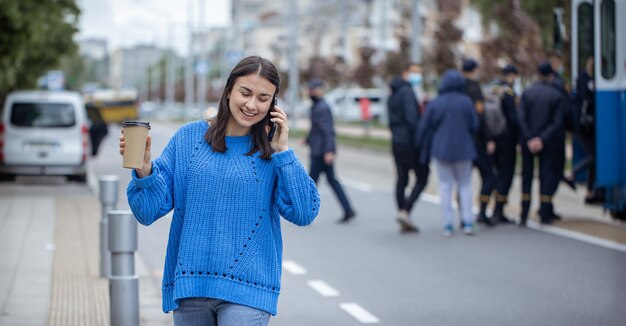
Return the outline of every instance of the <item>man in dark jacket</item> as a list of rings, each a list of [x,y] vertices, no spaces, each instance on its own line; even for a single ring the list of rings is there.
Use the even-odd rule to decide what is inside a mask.
[[[493,225],[493,223],[486,215],[486,209],[495,185],[495,176],[493,163],[490,154],[495,146],[494,140],[489,138],[486,132],[486,128],[484,116],[484,97],[480,85],[477,81],[477,77],[478,63],[472,59],[465,59],[462,63],[462,69],[465,80],[465,92],[471,98],[479,118],[480,124],[479,130],[474,137],[477,155],[474,164],[478,169],[481,177],[481,187],[479,200],[480,202],[480,209],[477,217],[477,221],[489,225]]]
[[[390,84],[391,92],[387,104],[390,130],[392,135],[392,151],[395,161],[397,177],[395,193],[398,210],[397,220],[401,227],[401,232],[418,232],[418,228],[410,221],[410,212],[427,182],[429,171],[428,164],[420,164],[418,150],[414,141],[421,113],[419,103],[412,86],[422,81],[421,67],[414,63],[410,63],[405,66],[401,76],[395,77]],[[404,193],[408,185],[410,170],[415,174],[416,181],[408,197]]]
[[[341,185],[335,177],[333,164],[334,164],[336,148],[335,139],[335,133],[332,113],[330,107],[323,98],[323,91],[322,93],[323,82],[319,79],[314,79],[308,84],[309,91],[309,95],[313,103],[310,111],[311,125],[310,133],[306,139],[306,143],[310,146],[311,165],[309,174],[316,184],[321,172],[325,173],[329,184],[335,193],[344,211],[344,216],[338,221],[341,223],[346,223],[355,217],[355,213]]]
[[[545,62],[538,66],[539,80],[523,93],[520,104],[519,117],[522,153],[522,209],[520,225],[525,227],[529,211],[531,200],[531,189],[533,178],[534,162],[536,155],[539,159],[540,168],[539,172],[541,201],[539,212],[541,224],[551,224],[555,216],[552,203],[552,197],[556,191],[563,172],[559,154],[563,151],[564,137],[563,116],[566,99],[556,88],[551,85],[553,71],[549,63]]]
[[[514,174],[517,152],[516,147],[519,140],[519,125],[516,106],[516,95],[513,89],[513,84],[518,74],[518,71],[515,66],[509,64],[501,70],[503,78],[499,83],[499,87],[498,94],[501,94],[501,103],[500,107],[506,119],[506,128],[503,133],[497,136],[495,140],[495,151],[492,156],[496,172],[494,183],[495,189],[495,197],[496,201],[494,211],[491,220],[500,223],[511,223],[512,221],[504,215],[504,207],[508,199],[508,195],[512,182]]]

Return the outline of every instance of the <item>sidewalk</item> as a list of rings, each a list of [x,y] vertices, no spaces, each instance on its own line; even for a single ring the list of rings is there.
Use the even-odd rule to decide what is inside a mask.
[[[0,191],[0,315],[0,326],[27,325],[109,325],[109,294],[108,279],[99,277],[99,234],[100,204],[94,193],[83,188],[79,194],[69,196],[34,195],[22,194],[8,187]],[[140,298],[140,320],[142,325],[172,325],[171,314],[162,314],[160,292],[150,278],[148,270],[140,257],[135,255],[136,272],[139,276]]]

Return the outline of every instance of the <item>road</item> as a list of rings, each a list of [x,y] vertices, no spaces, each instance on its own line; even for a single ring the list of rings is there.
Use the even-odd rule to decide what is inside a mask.
[[[285,263],[278,315],[272,319],[271,325],[360,325],[364,323],[387,325],[622,325],[626,322],[626,253],[530,228],[524,229],[511,225],[480,229],[473,238],[457,232],[452,238],[443,238],[440,210],[431,196],[416,205],[413,216],[421,230],[420,234],[400,235],[394,220],[395,209],[392,191],[393,171],[389,154],[339,147],[337,170],[358,213],[353,223],[342,225],[335,223],[341,214],[337,201],[323,178],[319,185],[322,201],[320,213],[315,222],[307,227],[299,227],[283,222],[284,252]],[[154,283],[159,286],[168,232],[170,216],[166,216],[149,227],[139,227],[139,256],[151,271]],[[120,175],[120,209],[126,209],[125,186],[129,180],[129,171],[121,168],[121,158],[116,153],[118,129],[112,127],[102,146],[100,155],[90,164],[96,176],[107,174]],[[177,127],[177,125],[152,123],[153,153],[158,154]],[[307,152],[293,140],[293,145],[303,162],[308,167]]]

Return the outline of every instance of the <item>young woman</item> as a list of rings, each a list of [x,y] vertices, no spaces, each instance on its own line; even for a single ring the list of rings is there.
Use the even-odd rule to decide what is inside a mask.
[[[288,127],[286,113],[275,105],[280,82],[278,73],[272,62],[257,56],[252,56],[244,59],[235,66],[228,79],[221,97],[217,116],[211,120],[191,122],[180,128],[171,139],[161,155],[152,162],[150,153],[151,139],[147,139],[143,168],[133,170],[127,193],[130,207],[139,223],[149,225],[173,209],[162,284],[163,312],[174,311],[174,325],[268,325],[270,315],[276,315],[280,287],[282,248],[280,216],[299,226],[311,224],[319,211],[320,199],[315,184],[288,145]],[[270,142],[268,138],[271,124],[276,124],[276,130]],[[124,151],[124,134],[120,138],[120,154]]]

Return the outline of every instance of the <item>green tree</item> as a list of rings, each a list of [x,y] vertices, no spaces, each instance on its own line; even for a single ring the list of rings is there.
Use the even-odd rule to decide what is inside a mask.
[[[553,39],[554,26],[553,11],[554,7],[562,7],[565,11],[564,19],[567,25],[571,0],[472,0],[473,5],[478,9],[482,17],[485,34],[485,40],[481,45],[483,77],[490,78],[497,74],[498,68],[496,64],[499,59],[503,59],[518,66],[524,76],[532,75],[538,62],[546,58],[546,54],[554,48]],[[567,51],[569,45],[566,39],[563,50]]]
[[[78,31],[77,27],[80,10],[74,0],[0,0],[0,72],[0,98],[13,89],[35,87],[37,79],[50,69],[57,68],[64,55],[72,55],[77,52],[77,47],[73,40],[73,36]]]

